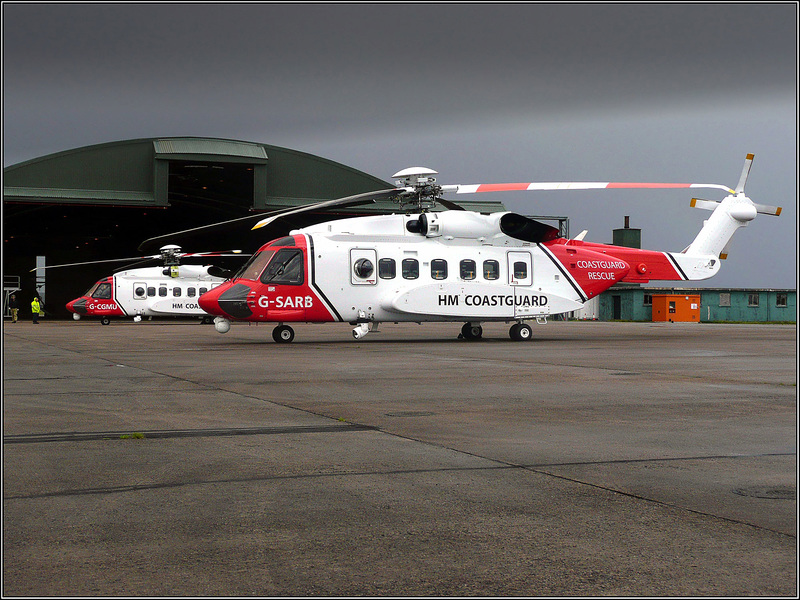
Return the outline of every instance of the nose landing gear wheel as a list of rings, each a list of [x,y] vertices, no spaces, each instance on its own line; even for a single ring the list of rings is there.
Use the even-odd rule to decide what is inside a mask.
[[[511,327],[509,334],[512,340],[517,341],[526,341],[532,339],[532,328],[525,323],[517,323]]]
[[[293,330],[290,326],[282,325],[275,328],[272,333],[272,337],[276,343],[289,343],[293,341],[295,335]]]
[[[479,340],[482,336],[482,327],[479,325],[473,325],[470,323],[466,323],[462,326],[461,333],[462,337],[467,340]]]

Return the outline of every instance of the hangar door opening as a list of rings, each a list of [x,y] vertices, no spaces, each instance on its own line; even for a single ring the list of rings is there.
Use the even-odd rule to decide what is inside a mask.
[[[190,209],[209,215],[218,215],[222,220],[245,214],[254,206],[254,165],[245,163],[207,162],[192,160],[169,160],[168,200],[171,206]]]

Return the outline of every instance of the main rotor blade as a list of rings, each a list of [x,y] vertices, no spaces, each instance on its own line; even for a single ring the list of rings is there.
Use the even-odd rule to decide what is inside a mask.
[[[465,208],[455,203],[440,197],[438,197],[434,200],[438,203],[450,210],[456,210],[465,211]]]
[[[201,231],[215,228],[230,224],[264,217],[264,213],[258,213],[225,221],[213,223],[208,225],[193,228],[149,238],[140,243],[137,249],[141,250],[151,244],[157,242],[161,242],[169,240],[175,237],[189,233],[193,233]],[[283,212],[291,209],[283,209],[271,212],[266,214],[273,214]]]
[[[152,256],[143,256],[101,260],[55,265],[49,265],[32,269],[28,272],[33,272],[42,269],[58,268],[63,267],[78,266],[92,264],[96,264],[112,262],[117,262],[137,260],[153,259],[160,258],[160,255],[156,255]]]
[[[220,251],[200,252],[181,254],[179,258],[206,257],[244,257],[251,256],[251,254],[245,254],[240,250],[230,250],[228,251]]]
[[[48,265],[31,269],[29,272],[33,272],[42,269],[46,269],[107,263],[115,262],[134,261],[138,261],[134,264],[139,264],[143,262],[161,259],[162,255],[152,255],[112,259],[108,259],[55,265]],[[247,257],[251,254],[243,254],[241,250],[228,250],[226,251],[219,251],[195,253],[181,253],[177,254],[178,258],[190,257]]]
[[[279,214],[270,216],[257,223],[252,229],[254,230],[265,226],[280,218],[308,212],[336,207],[340,207],[353,206],[373,203],[381,199],[399,195],[405,192],[406,188],[393,188],[383,190],[375,191],[337,199],[306,205],[294,209],[290,209]]]
[[[516,183],[453,185],[442,186],[443,191],[455,192],[460,194],[513,191],[550,191],[573,190],[604,189],[648,189],[671,188],[709,188],[720,189],[730,193],[735,192],[727,186],[719,184],[693,183],[638,183],[616,182],[531,182],[529,183]]]
[[[151,265],[156,266],[157,261],[161,262],[160,261],[161,257],[152,257],[137,261],[114,269],[112,273],[114,274],[132,269],[137,268],[144,265]]]

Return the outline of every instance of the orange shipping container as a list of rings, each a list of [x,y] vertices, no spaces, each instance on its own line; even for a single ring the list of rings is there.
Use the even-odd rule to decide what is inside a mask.
[[[700,295],[652,295],[652,321],[675,322],[700,322]]]

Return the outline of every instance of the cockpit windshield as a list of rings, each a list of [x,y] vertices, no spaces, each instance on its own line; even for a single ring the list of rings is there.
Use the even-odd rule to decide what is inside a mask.
[[[85,296],[97,299],[112,299],[112,288],[110,283],[104,281],[97,283],[93,286],[86,292]]]
[[[275,253],[275,250],[263,250],[255,253],[235,275],[232,279],[238,279],[240,278],[257,281],[261,273],[266,265]]]
[[[292,248],[284,248],[279,250],[262,275],[260,281],[265,284],[269,283],[291,285],[301,285],[304,281],[304,265],[303,254],[300,249]]]

